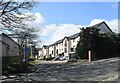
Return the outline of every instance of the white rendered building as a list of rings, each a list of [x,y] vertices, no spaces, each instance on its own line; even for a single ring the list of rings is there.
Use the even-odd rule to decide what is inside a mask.
[[[70,57],[76,53],[77,42],[78,43],[80,36],[79,38],[79,33],[77,33],[68,37],[64,37],[63,39],[59,40],[52,44],[48,46],[43,45],[42,50],[43,57],[44,55],[46,58],[51,56],[52,57],[63,56],[67,59],[72,58]],[[100,33],[111,32],[112,32],[112,31],[107,24],[103,21],[103,22],[97,24],[90,27],[94,27],[100,29]]]

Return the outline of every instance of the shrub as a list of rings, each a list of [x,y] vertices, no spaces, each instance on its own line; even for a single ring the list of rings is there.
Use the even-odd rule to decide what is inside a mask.
[[[22,60],[22,56],[5,56],[7,57],[2,57],[2,74],[9,74],[22,72],[25,66],[24,62]]]
[[[75,59],[69,59],[68,62],[77,62],[77,60]]]
[[[46,58],[46,60],[50,60],[55,59],[51,57],[47,57],[49,58]]]

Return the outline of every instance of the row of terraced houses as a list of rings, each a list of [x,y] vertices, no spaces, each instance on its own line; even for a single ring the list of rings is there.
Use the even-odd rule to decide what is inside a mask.
[[[79,40],[80,36],[79,38],[79,33],[77,33],[75,34],[67,37],[66,35],[63,39],[57,41],[50,45],[43,45],[42,49],[39,54],[39,59],[41,59],[51,57],[55,58],[55,57],[59,56],[63,56],[67,59],[69,59],[73,57],[74,57],[76,50],[77,44]],[[96,28],[100,29],[100,33],[112,32],[112,31],[107,24],[103,21],[103,22],[93,25],[92,27],[96,27]]]

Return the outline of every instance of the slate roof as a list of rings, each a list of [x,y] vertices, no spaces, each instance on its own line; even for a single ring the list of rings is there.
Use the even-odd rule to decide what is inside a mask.
[[[65,36],[63,39],[61,39],[57,41],[50,45],[51,46],[57,44],[62,43],[64,39],[65,38],[69,39],[73,39],[78,37],[79,35],[79,33],[77,33],[68,37]]]
[[[10,37],[6,34],[5,33],[1,33],[3,34],[0,34],[1,37],[7,37],[8,38],[12,41],[17,45],[20,47],[21,46]],[[1,41],[3,42],[5,41],[1,38],[0,39]],[[3,40],[1,40],[1,39],[2,39]]]
[[[54,43],[50,45],[53,45],[58,44],[63,42],[63,39],[59,40]]]
[[[98,23],[94,25],[93,26],[93,27],[97,27],[106,22],[103,22],[105,21]]]
[[[105,24],[107,28],[111,33],[112,31],[108,25],[107,25],[105,21],[104,21],[102,22],[101,22],[92,26],[93,27],[97,28],[103,24]],[[105,32],[106,29],[104,28],[100,28],[99,27],[100,31]]]
[[[43,46],[45,49],[49,47],[49,45],[43,45]]]
[[[77,33],[68,37],[70,38],[68,39],[73,39],[78,37],[79,35],[79,33]]]

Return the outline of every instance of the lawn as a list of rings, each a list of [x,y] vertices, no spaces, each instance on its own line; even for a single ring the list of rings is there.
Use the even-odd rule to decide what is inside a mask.
[[[40,61],[41,60],[36,60],[34,61],[28,61],[25,63],[32,65],[34,65]]]

